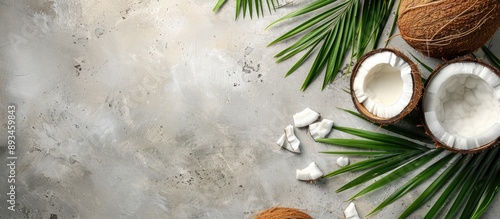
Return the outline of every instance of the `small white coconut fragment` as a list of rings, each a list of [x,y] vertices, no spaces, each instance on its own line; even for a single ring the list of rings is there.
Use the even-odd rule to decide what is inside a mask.
[[[285,148],[295,153],[300,153],[300,147],[299,149],[300,144],[300,140],[298,139],[294,133],[294,129],[293,125],[288,125],[285,129],[286,140],[285,144]],[[286,146],[288,145],[289,147]]]
[[[337,164],[342,167],[346,167],[345,166],[349,165],[349,158],[345,157],[339,157],[337,160]]]
[[[295,127],[304,127],[309,125],[316,121],[319,118],[320,114],[316,112],[309,108],[307,108],[302,111],[293,115],[293,118]]]
[[[316,139],[320,138],[319,136],[318,129],[317,129],[320,123],[321,122],[316,122],[309,125],[309,132],[312,137],[316,140]]]
[[[360,218],[353,202],[351,202],[345,210],[344,213],[345,218],[348,219],[360,219]]]
[[[296,172],[296,179],[304,181],[313,181],[323,176],[323,173],[315,163],[316,162],[311,162],[307,167],[301,170],[297,169]]]
[[[279,139],[278,139],[276,143],[279,145],[277,146],[284,147],[286,139],[286,137],[285,133],[281,135]]]
[[[332,132],[333,122],[334,121],[327,119],[322,119],[316,127],[314,131],[311,134],[315,140],[317,139],[326,137],[331,130]]]

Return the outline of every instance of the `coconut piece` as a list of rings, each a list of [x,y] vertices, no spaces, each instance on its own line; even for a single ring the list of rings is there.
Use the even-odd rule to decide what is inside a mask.
[[[460,59],[448,62],[436,69],[429,77],[422,101],[422,105],[424,117],[424,126],[427,132],[434,141],[437,147],[444,147],[452,151],[464,153],[475,153],[498,144],[500,136],[500,72],[496,69],[488,65],[477,60],[465,59]]]
[[[309,132],[312,137],[316,140],[320,138],[324,138],[325,137],[330,133],[333,126],[333,121],[328,119],[323,119],[321,122],[317,122],[309,125]]]
[[[352,201],[344,211],[344,215],[346,219],[360,219],[360,218],[353,202]]]
[[[493,36],[500,25],[500,0],[461,0],[459,4],[454,0],[425,1],[419,0],[402,0],[399,8],[399,12],[397,20],[399,30],[402,37],[410,46],[428,56],[439,58],[445,58],[449,59],[470,53],[480,48]]]
[[[286,139],[286,135],[284,134],[282,134],[279,139],[278,139],[276,143],[279,145],[277,146],[284,147]]]
[[[314,111],[309,108],[307,108],[302,111],[293,115],[293,118],[295,127],[303,127],[307,126],[316,121],[317,121],[320,115],[320,114]]]
[[[344,167],[348,165],[349,165],[349,158],[339,157],[337,160],[337,164],[342,167]]]
[[[356,108],[364,117],[373,122],[384,125],[396,122],[408,114],[415,108],[419,101],[421,96],[423,86],[417,66],[407,57],[402,53],[396,50],[390,49],[378,49],[364,55],[356,65],[351,76],[351,83],[350,81],[352,99]]]
[[[300,144],[300,140],[298,139],[294,133],[294,129],[293,125],[288,125],[285,129],[286,140],[285,147],[288,150],[295,153],[300,153],[300,147],[299,149]],[[286,146],[288,145],[289,147]]]
[[[297,169],[296,172],[296,179],[304,181],[313,181],[323,176],[323,173],[315,163],[316,162],[311,162],[307,167],[301,170]]]

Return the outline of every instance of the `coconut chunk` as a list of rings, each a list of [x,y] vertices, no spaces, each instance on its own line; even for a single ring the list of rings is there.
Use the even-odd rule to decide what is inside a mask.
[[[349,165],[349,158],[343,157],[339,157],[337,160],[337,164],[342,167],[346,167],[345,166]]]
[[[289,125],[285,128],[285,132],[286,138],[285,148],[295,153],[300,153],[300,147],[299,149],[300,143],[300,141],[296,136],[294,132],[294,128],[293,125]],[[288,147],[286,147],[286,146],[290,146]]]
[[[279,139],[278,139],[276,143],[279,145],[277,146],[284,147],[286,139],[286,135],[284,134],[282,134]]]
[[[323,173],[315,163],[316,162],[311,162],[307,167],[301,170],[297,169],[296,172],[296,179],[304,181],[308,181],[315,180],[323,176]]]
[[[465,152],[472,152],[493,144],[498,141],[500,134],[500,73],[493,68],[485,64],[470,60],[462,61],[457,60],[445,64],[439,68],[430,76],[422,104],[424,113],[424,121],[425,127],[438,144],[453,150]]]
[[[354,203],[352,201],[344,211],[344,215],[346,219],[360,219],[360,218],[357,211]]]
[[[333,121],[328,119],[324,119],[320,122],[317,122],[309,125],[309,130],[310,134],[313,138],[313,139],[317,140],[317,139],[326,137],[331,131],[333,126]]]
[[[304,110],[293,115],[293,118],[295,127],[304,127],[309,125],[316,121],[319,118],[320,114],[316,112],[309,108],[304,109]]]

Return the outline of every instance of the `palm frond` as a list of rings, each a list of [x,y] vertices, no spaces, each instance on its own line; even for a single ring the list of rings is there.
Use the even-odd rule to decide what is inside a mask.
[[[469,163],[471,156],[461,156],[460,158],[455,160],[441,175],[435,179],[433,183],[431,183],[425,191],[420,194],[420,196],[415,199],[412,203],[399,217],[399,219],[403,219],[406,218],[415,211],[422,206],[435,195],[436,195],[439,190],[443,188],[446,184],[454,175],[460,169],[465,165]]]
[[[341,1],[333,0],[316,0],[303,8],[286,15],[270,24],[269,27],[288,19],[306,15],[320,9],[323,10],[271,42],[269,46],[282,42],[287,39],[294,38],[298,38],[297,41],[276,55],[277,62],[281,62],[290,58],[304,51],[307,51],[305,55],[290,68],[286,75],[293,73],[300,66],[310,57],[313,51],[317,51],[316,56],[302,85],[301,90],[305,90],[321,73],[325,73],[321,89],[325,89],[327,85],[334,81],[350,49],[357,54],[356,61],[363,55],[366,50],[375,47],[380,37],[383,28],[389,16],[395,0],[385,1],[380,1],[370,0],[361,5],[361,0],[345,0]],[[371,42],[372,46],[368,47]]]
[[[411,119],[411,115],[410,115],[403,118],[403,121],[409,123],[410,125],[411,126],[399,125],[397,124],[399,123],[394,124],[390,124],[385,126],[377,125],[380,127],[387,130],[400,135],[419,141],[427,143],[431,143],[431,138],[427,135],[425,134],[425,130],[421,127],[419,128],[417,122]],[[339,108],[339,109],[357,117],[361,119],[371,123],[370,121],[357,112],[350,110]]]
[[[235,13],[235,19],[237,19],[241,14],[243,18],[245,18],[247,14],[247,12],[251,19],[255,13],[256,14],[258,18],[264,16],[264,4],[263,0],[236,0]],[[277,4],[276,0],[266,0],[265,3],[267,7],[266,7],[269,13],[273,13],[271,12],[276,9],[277,5]],[[212,11],[217,13],[226,2],[228,0],[218,0]]]
[[[378,211],[392,203],[403,196],[416,187],[432,177],[432,176],[449,162],[456,154],[450,153],[424,170],[399,188],[367,215],[368,216]]]
[[[352,172],[364,170],[369,169],[375,166],[377,166],[386,162],[389,160],[394,159],[399,159],[399,156],[403,156],[405,155],[397,154],[389,154],[389,155],[377,157],[358,162],[354,164],[349,165],[332,172],[329,173],[323,176],[323,178],[328,178],[332,177],[348,172]]]
[[[430,161],[442,152],[443,152],[443,149],[435,149],[430,152],[423,155],[401,166],[392,172],[375,182],[365,188],[353,196],[350,200],[352,200],[380,188],[388,185],[395,180],[400,178],[405,175]]]
[[[430,149],[424,145],[418,144],[412,141],[407,140],[402,138],[391,135],[374,132],[357,129],[347,127],[335,126],[332,128],[349,134],[351,134],[360,137],[376,141],[398,145],[403,148],[410,148],[422,151],[426,151]]]
[[[441,211],[444,207],[446,203],[454,193],[461,190],[464,181],[469,177],[472,172],[476,171],[486,154],[481,152],[478,156],[474,156],[471,161],[471,164],[465,165],[463,167],[455,176],[451,182],[450,182],[446,188],[441,194],[438,199],[424,217],[427,219],[436,218]]]
[[[399,167],[415,157],[423,153],[419,152],[411,151],[413,152],[408,152],[397,157],[399,159],[393,159],[386,162],[379,166],[375,167],[346,184],[338,189],[337,192],[341,192],[363,183],[371,180],[377,177],[387,173]],[[354,199],[355,197],[351,198]]]

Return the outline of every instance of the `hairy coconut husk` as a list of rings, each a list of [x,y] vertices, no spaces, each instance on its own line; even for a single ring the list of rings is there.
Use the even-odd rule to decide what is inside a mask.
[[[367,53],[363,56],[361,58],[355,66],[352,72],[350,83],[351,89],[351,97],[355,107],[358,111],[363,116],[370,121],[382,125],[386,125],[397,122],[414,110],[418,104],[423,92],[423,84],[419,70],[415,63],[411,61],[408,57],[401,52],[397,50],[389,48],[383,48],[371,51]],[[369,57],[377,53],[383,52],[388,51],[395,54],[406,62],[410,65],[414,91],[409,104],[405,107],[403,111],[396,116],[391,118],[383,118],[375,115],[368,111],[364,106],[364,105],[357,100],[354,89],[352,89],[357,72],[363,61]]]
[[[436,148],[443,148],[449,151],[457,153],[468,154],[474,154],[499,145],[500,143],[500,135],[494,140],[477,148],[466,150],[460,150],[449,146],[443,142],[431,132],[429,126],[428,126],[423,112],[424,108],[421,106],[421,117],[423,121],[423,125],[425,132],[433,141]],[[478,59],[469,58],[468,56],[464,58],[459,58],[448,61],[438,66],[431,74],[428,78],[426,82],[425,88],[427,88],[432,81],[435,76],[438,75],[441,70],[445,67],[451,64],[461,62],[473,62],[478,63],[487,67],[500,77],[500,71],[488,64],[483,62]],[[427,95],[424,94],[421,102],[423,103]]]
[[[500,0],[402,0],[399,10],[398,21],[398,25],[402,38],[411,46],[425,55],[433,57],[450,59],[473,52],[481,47],[493,36],[500,25]]]
[[[297,209],[292,208],[280,207],[274,207],[263,211],[259,213],[255,219],[313,219],[312,217],[305,213]]]

